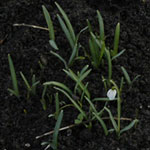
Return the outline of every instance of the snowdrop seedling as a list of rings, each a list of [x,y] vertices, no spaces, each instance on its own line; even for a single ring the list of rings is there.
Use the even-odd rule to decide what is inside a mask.
[[[109,89],[107,93],[107,98],[108,96],[109,100],[114,100],[116,96],[117,92],[116,89]]]

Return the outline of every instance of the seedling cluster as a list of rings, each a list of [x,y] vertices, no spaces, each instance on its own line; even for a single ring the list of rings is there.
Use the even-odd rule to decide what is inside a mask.
[[[75,125],[79,124],[83,124],[87,128],[91,129],[93,121],[98,121],[103,130],[105,135],[107,135],[111,132],[115,131],[119,139],[122,133],[132,128],[138,121],[137,119],[131,120],[131,123],[125,127],[121,128],[121,106],[123,102],[122,96],[123,88],[125,83],[124,78],[126,79],[129,89],[132,88],[134,82],[140,75],[136,76],[131,82],[129,75],[124,67],[119,68],[123,71],[123,75],[120,80],[120,85],[118,86],[112,77],[113,65],[112,61],[121,56],[126,50],[123,50],[119,52],[118,47],[119,47],[120,27],[120,23],[117,24],[115,29],[113,50],[109,49],[105,42],[106,38],[104,30],[104,24],[103,19],[99,11],[97,9],[97,15],[99,26],[99,33],[96,33],[93,31],[91,23],[87,19],[87,26],[81,30],[78,34],[75,34],[74,30],[69,19],[67,15],[57,2],[55,3],[60,13],[61,14],[57,14],[58,21],[70,45],[71,53],[69,60],[67,60],[58,54],[59,48],[57,45],[53,24],[50,15],[45,6],[42,6],[43,12],[47,23],[49,34],[49,44],[53,49],[50,53],[55,56],[61,61],[63,62],[64,66],[63,70],[67,77],[74,82],[74,88],[72,89],[65,84],[57,81],[48,81],[43,84],[43,90],[41,98],[41,101],[43,109],[46,110],[47,108],[45,100],[45,95],[51,96],[47,93],[50,87],[54,88],[57,92],[51,95],[55,95],[54,96],[56,107],[56,111],[49,117],[54,116],[57,121],[53,135],[52,143],[50,142],[45,142],[41,145],[47,145],[46,150],[50,147],[56,150],[58,149],[58,135],[61,123],[64,115],[63,114],[64,108],[72,106],[79,112],[74,121]],[[94,69],[99,70],[100,66],[103,67],[103,63],[106,62],[108,66],[108,76],[106,77],[102,76],[106,97],[94,97],[93,99],[93,94],[90,92],[88,87],[90,86],[89,82],[82,81],[90,75],[88,74],[92,74],[92,68],[89,68],[89,64],[85,65],[80,71],[74,72],[71,68],[76,62],[77,60],[84,61],[85,58],[88,58],[92,65]],[[14,66],[10,54],[8,54],[8,58],[12,81],[13,85],[13,89],[8,89],[10,93],[14,95],[18,98],[20,98],[20,92]],[[22,72],[19,72],[22,78],[27,89],[27,99],[30,99],[30,95],[36,95],[36,89],[40,82],[41,81],[36,81],[35,75],[32,76],[32,81],[31,86]],[[79,38],[83,32],[89,32],[89,51],[85,51],[84,45],[81,45]],[[108,105],[111,105],[111,101],[116,101],[117,105],[116,110],[117,115],[118,116],[114,117]],[[68,103],[65,102],[62,107],[61,103],[64,103],[59,98],[60,93],[64,95],[69,101]],[[107,118],[108,117],[112,124],[113,129],[108,126],[103,118],[108,114]],[[85,55],[83,56],[79,56],[79,50],[83,50]],[[97,108],[97,103],[101,103],[103,107],[102,109]],[[88,111],[83,109],[85,105],[88,106]]]

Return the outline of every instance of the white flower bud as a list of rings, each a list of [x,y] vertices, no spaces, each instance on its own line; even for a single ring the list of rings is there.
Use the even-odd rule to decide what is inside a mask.
[[[108,96],[109,100],[114,100],[117,93],[116,89],[109,89],[107,93],[107,98]]]

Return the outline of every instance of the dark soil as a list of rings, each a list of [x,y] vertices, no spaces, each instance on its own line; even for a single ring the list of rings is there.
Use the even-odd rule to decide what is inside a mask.
[[[46,27],[46,23],[43,15],[41,6],[45,5],[51,14],[56,32],[58,46],[62,48],[59,53],[66,59],[69,57],[70,53],[69,45],[62,32],[58,23],[56,16],[58,12],[53,0],[8,0],[4,1],[0,0],[0,5],[0,87],[0,150],[40,150],[45,148],[40,145],[42,141],[47,141],[53,136],[47,136],[36,141],[35,137],[49,131],[53,130],[55,125],[55,120],[52,118],[48,118],[48,115],[55,112],[55,107],[54,102],[47,104],[47,111],[43,110],[40,101],[42,90],[42,83],[53,80],[65,83],[72,88],[73,82],[67,79],[62,69],[64,66],[58,59],[50,54],[49,36],[47,31],[25,27],[16,27],[12,25],[15,23],[23,23],[36,25]],[[121,36],[119,50],[126,49],[125,53],[113,63],[113,79],[118,82],[122,75],[120,67],[124,66],[132,79],[137,75],[142,75],[134,84],[132,89],[128,91],[124,89],[122,108],[122,116],[128,118],[138,118],[139,122],[136,128],[133,128],[122,135],[119,141],[114,133],[110,134],[106,137],[100,125],[94,122],[91,132],[83,126],[75,127],[71,129],[60,132],[59,139],[59,150],[150,150],[150,60],[150,4],[148,1],[144,2],[136,0],[71,0],[57,0],[67,14],[74,28],[76,33],[86,26],[86,19],[90,20],[96,31],[98,31],[98,22],[96,16],[96,10],[99,9],[104,19],[106,36],[108,34],[107,41],[108,45],[112,47],[115,26],[119,21],[121,24]],[[102,73],[107,76],[107,66],[97,71],[94,68],[87,80],[90,82],[89,87],[92,97],[101,96],[102,84],[101,77]],[[41,83],[38,89],[38,95],[30,98],[28,102],[26,98],[26,88],[19,74],[21,70],[30,82],[33,72]],[[13,60],[17,75],[21,97],[19,100],[14,96],[10,95],[7,89],[12,87],[11,79],[7,57],[9,52]],[[73,119],[77,114],[75,110],[67,108],[64,112],[62,127],[73,123]],[[80,70],[86,63],[90,64],[89,60],[88,61],[78,62],[71,68],[74,70]],[[48,63],[44,66],[44,70],[40,69],[39,62],[42,56]],[[80,40],[83,45],[87,45],[88,33],[81,36]],[[122,128],[129,122],[122,121]],[[116,111],[116,105],[113,103],[114,111]],[[108,122],[109,129],[112,125]]]

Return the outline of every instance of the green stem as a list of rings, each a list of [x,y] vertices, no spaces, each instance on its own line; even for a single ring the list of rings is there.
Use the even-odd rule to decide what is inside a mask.
[[[120,136],[120,125],[121,111],[121,104],[120,91],[118,87],[114,81],[112,80],[109,81],[115,86],[115,87],[117,91],[117,110],[118,124],[118,129],[117,134],[119,138]]]

